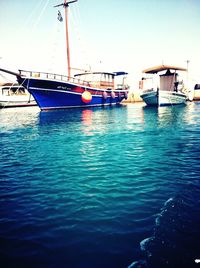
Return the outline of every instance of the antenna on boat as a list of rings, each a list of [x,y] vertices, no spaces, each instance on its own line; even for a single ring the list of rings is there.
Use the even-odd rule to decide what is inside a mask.
[[[71,4],[78,1],[79,0],[72,0],[70,1],[64,0],[64,3],[54,6],[54,7],[58,7],[63,6],[65,9],[65,15],[66,31],[66,49],[67,55],[68,71],[68,77],[72,76],[71,75],[70,57],[69,43],[69,39],[68,24],[68,10],[69,4]]]

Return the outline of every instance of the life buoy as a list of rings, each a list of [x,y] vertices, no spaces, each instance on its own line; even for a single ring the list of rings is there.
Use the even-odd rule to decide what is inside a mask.
[[[103,99],[106,100],[108,95],[107,92],[104,91],[102,94]]]
[[[82,101],[85,103],[90,103],[92,99],[92,96],[90,92],[88,91],[84,91],[81,96]]]

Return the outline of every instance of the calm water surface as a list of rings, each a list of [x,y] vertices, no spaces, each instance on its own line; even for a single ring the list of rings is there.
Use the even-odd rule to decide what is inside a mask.
[[[169,267],[200,267],[194,260],[200,258],[200,170],[199,166],[200,144],[200,103],[196,102],[184,106],[155,109],[136,104],[125,105],[121,107],[65,110],[61,111],[40,112],[38,108],[6,109],[0,111],[0,255],[1,267],[82,268],[107,268],[148,267],[152,268]]]

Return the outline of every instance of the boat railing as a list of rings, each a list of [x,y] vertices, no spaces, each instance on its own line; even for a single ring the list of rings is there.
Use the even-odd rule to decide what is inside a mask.
[[[148,93],[153,91],[157,91],[153,88],[151,88],[143,90],[143,93]],[[157,90],[159,90],[158,88]]]
[[[60,80],[64,82],[69,82],[77,84],[80,84],[86,86],[90,86],[90,83],[87,81],[82,80],[75,77],[69,77],[64,75],[52,73],[42,72],[29,71],[23,70],[19,70],[19,74],[22,76],[29,77],[40,78],[47,79]]]
[[[130,86],[127,84],[123,84],[125,83],[121,84],[117,84],[116,89],[119,90],[129,90]]]

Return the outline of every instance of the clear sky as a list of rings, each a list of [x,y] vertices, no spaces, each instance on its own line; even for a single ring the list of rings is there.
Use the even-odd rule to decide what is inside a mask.
[[[90,66],[95,70],[118,71],[122,70],[129,72],[130,84],[136,85],[143,69],[164,63],[186,67],[186,61],[190,60],[189,69],[191,78],[200,83],[200,0],[78,0],[78,2],[71,5],[69,10],[70,30],[71,66],[77,68],[86,68]],[[66,65],[64,23],[58,22],[57,17],[58,9],[52,7],[63,0],[0,0],[0,67],[13,70],[23,69],[61,73],[66,73]],[[64,11],[61,6],[60,10],[64,17]]]

